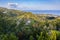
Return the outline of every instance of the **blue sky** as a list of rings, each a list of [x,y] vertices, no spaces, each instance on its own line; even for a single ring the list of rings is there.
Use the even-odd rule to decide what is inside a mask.
[[[13,9],[26,10],[60,10],[60,0],[0,0],[0,7],[13,8]]]

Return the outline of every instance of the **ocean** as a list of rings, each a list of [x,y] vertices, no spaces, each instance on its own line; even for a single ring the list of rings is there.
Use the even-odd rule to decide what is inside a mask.
[[[59,15],[60,17],[60,10],[25,10],[23,11],[30,12],[31,12],[35,14],[48,14]]]

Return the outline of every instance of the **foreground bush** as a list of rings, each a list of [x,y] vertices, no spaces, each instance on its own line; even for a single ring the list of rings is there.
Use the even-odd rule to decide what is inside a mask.
[[[18,38],[16,36],[16,34],[15,36],[12,32],[11,34],[7,35],[9,34],[4,34],[0,35],[0,40],[18,40]]]

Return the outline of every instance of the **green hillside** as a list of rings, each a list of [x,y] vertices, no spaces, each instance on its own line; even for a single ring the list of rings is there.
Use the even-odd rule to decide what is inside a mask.
[[[0,40],[60,40],[60,16],[58,16],[50,14],[34,14],[30,12],[26,12],[18,10],[10,9],[0,7]]]

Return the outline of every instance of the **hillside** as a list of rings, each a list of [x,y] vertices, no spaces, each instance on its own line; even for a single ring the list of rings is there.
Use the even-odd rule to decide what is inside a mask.
[[[50,14],[34,14],[30,12],[26,12],[18,10],[10,9],[0,7],[0,39],[3,40],[60,40],[60,16],[58,16]]]
[[[42,20],[41,21],[46,19],[47,17],[51,17],[60,18],[59,16],[57,16],[50,14],[33,14],[30,12],[25,12],[17,10],[4,8],[0,7],[0,12],[4,14],[5,15],[6,13],[7,16],[14,17],[16,16],[18,18],[22,17],[21,18],[27,17],[25,18],[31,18],[38,21],[38,20]]]

